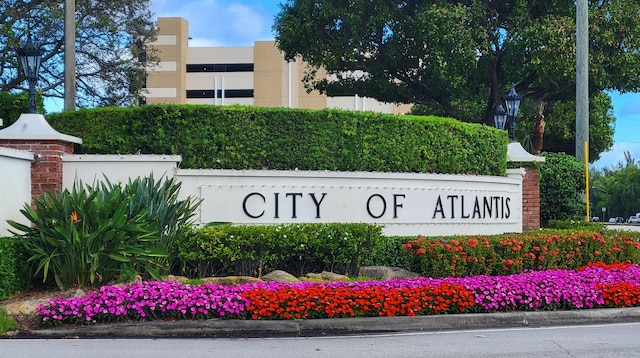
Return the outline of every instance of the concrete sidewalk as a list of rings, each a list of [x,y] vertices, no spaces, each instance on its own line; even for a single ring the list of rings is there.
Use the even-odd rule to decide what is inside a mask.
[[[382,317],[260,321],[256,320],[214,319],[206,320],[162,321],[104,324],[35,330],[11,338],[39,338],[43,339],[60,338],[190,338],[213,337],[291,337],[370,334],[494,328],[534,327],[631,322],[640,322],[640,307],[626,308],[593,309],[566,311],[546,311],[442,315],[411,317]]]

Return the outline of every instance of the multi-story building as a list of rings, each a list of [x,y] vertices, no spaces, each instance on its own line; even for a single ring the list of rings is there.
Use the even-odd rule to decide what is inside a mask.
[[[247,105],[317,109],[330,108],[337,108],[349,110],[363,110],[397,114],[407,112],[411,106],[382,103],[374,99],[357,96],[328,97],[315,91],[308,93],[301,80],[304,74],[305,65],[303,61],[285,61],[283,56],[276,47],[274,41],[256,41],[253,46],[215,47],[189,47],[188,23],[184,18],[174,17],[162,17],[158,19],[158,38],[152,45],[156,50],[160,60],[159,65],[148,70],[148,74],[145,98],[147,104],[167,103],[180,104]]]

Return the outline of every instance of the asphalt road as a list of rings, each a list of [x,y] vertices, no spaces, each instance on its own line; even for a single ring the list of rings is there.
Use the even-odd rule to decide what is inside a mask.
[[[0,357],[45,357],[49,358],[90,357],[149,357],[160,358],[191,357],[276,357],[280,358],[299,357],[345,357],[354,358],[399,357],[590,357],[640,357],[640,342],[637,338],[637,333],[640,329],[640,322],[628,323],[528,328],[504,328],[365,335],[275,338],[159,339],[10,339],[0,340]]]

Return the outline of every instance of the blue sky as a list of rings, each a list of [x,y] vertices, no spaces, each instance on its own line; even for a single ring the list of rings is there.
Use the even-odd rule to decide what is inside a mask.
[[[157,17],[184,17],[189,23],[189,33],[192,38],[190,46],[252,46],[254,41],[273,39],[272,26],[274,16],[279,10],[278,4],[285,0],[150,0],[151,10]],[[603,153],[600,160],[593,165],[600,168],[616,164],[624,159],[624,152],[629,151],[636,160],[640,160],[640,94],[623,94],[611,93],[614,107],[614,113],[617,120],[614,138],[615,143],[611,151]]]

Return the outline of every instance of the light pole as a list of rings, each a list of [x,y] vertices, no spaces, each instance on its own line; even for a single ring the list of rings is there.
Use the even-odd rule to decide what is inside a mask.
[[[519,108],[522,96],[518,94],[515,89],[515,84],[512,85],[509,91],[502,99],[506,107],[506,112],[503,106],[500,103],[494,113],[494,122],[497,129],[504,129],[508,123],[509,136],[511,141],[515,142],[515,132],[518,116]]]
[[[20,60],[22,70],[29,84],[29,88],[28,93],[29,97],[28,102],[28,113],[37,113],[35,99],[36,87],[38,79],[38,74],[41,62],[43,51],[34,44],[29,33],[25,46],[17,50]]]

